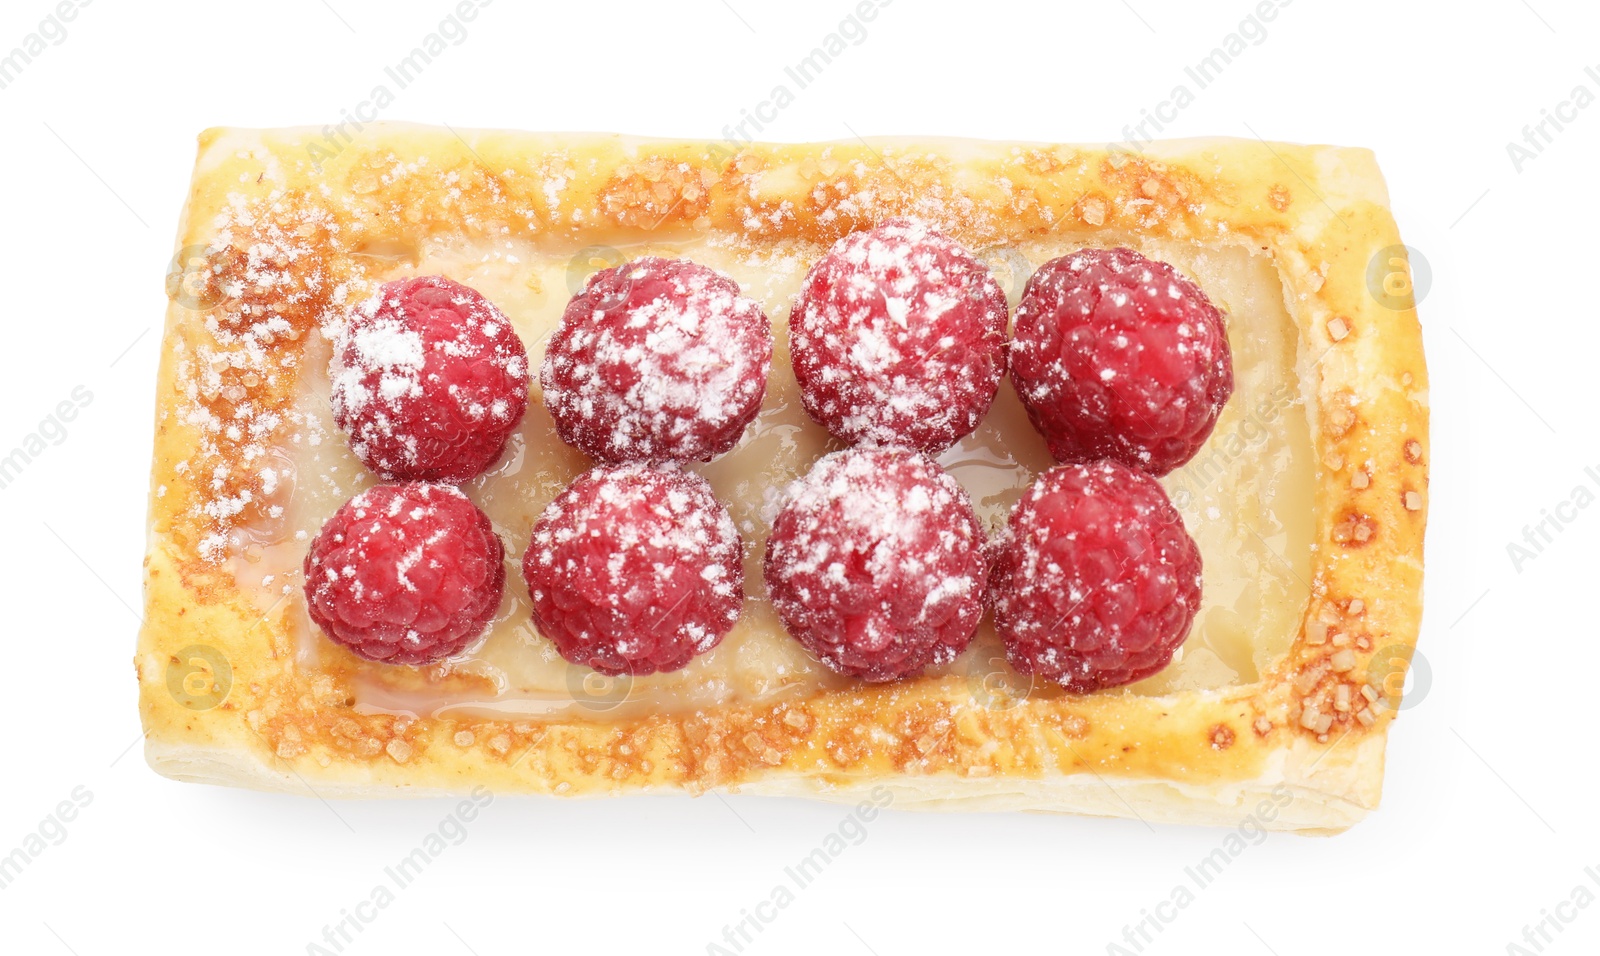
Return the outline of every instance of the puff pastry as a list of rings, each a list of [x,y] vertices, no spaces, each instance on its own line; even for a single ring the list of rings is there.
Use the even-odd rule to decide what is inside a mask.
[[[1069,812],[1235,826],[1263,800],[1292,796],[1267,826],[1324,833],[1347,828],[1379,803],[1386,733],[1398,703],[1394,666],[1408,658],[1419,626],[1428,457],[1426,373],[1415,310],[1394,295],[1405,257],[1373,156],[1364,150],[1225,139],[1152,143],[1139,155],[1100,147],[902,139],[777,146],[454,130],[381,123],[357,130],[206,131],[177,243],[159,380],[144,624],[135,661],[150,765],[176,779],[348,797],[495,791],[578,795],[720,790],[855,802],[882,786],[900,807]],[[827,436],[800,413],[782,334],[788,302],[808,266],[839,236],[898,214],[923,218],[981,253],[1016,300],[1032,267],[1080,246],[1128,245],[1185,270],[1225,310],[1237,368],[1236,392],[1205,450],[1164,480],[1206,560],[1206,602],[1181,656],[1162,674],[1122,690],[1073,697],[1009,671],[988,624],[962,659],[913,681],[870,687],[825,673],[782,633],[753,573],[744,619],[720,648],[678,673],[611,684],[563,663],[532,628],[516,574],[490,636],[462,660],[421,670],[362,662],[323,639],[305,615],[298,574],[309,536],[346,496],[372,483],[329,420],[326,362],[342,314],[384,280],[441,273],[478,288],[514,320],[536,362],[569,294],[589,271],[641,253],[685,256],[728,272],[765,305],[779,338],[766,408],[738,450],[704,467],[758,559],[777,490],[824,452]],[[465,488],[495,520],[514,562],[539,511],[587,462],[558,441],[537,399],[501,465]],[[1007,385],[983,426],[941,458],[994,525],[1048,458]]]

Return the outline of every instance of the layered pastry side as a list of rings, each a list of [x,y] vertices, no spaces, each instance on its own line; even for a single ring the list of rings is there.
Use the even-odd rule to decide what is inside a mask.
[[[617,137],[453,132],[386,124],[347,134],[334,151],[315,130],[207,132],[175,262],[159,400],[147,619],[138,660],[151,762],[171,776],[291,789],[308,773],[323,792],[448,791],[479,780],[551,794],[726,786],[842,799],[885,780],[912,805],[1050,809],[1220,823],[1278,783],[1303,800],[1277,826],[1340,830],[1377,803],[1385,732],[1420,617],[1421,547],[1427,477],[1426,384],[1414,309],[1394,298],[1397,236],[1370,153],[1223,140],[1157,144],[1138,157],[1094,148],[929,140],[784,146],[633,141]],[[988,266],[1014,316],[1028,279],[1044,264],[1084,249],[1129,249],[1187,276],[1224,316],[1234,389],[1209,436],[1190,460],[1158,478],[1204,561],[1203,595],[1186,638],[1165,668],[1127,685],[1080,695],[1010,667],[990,609],[966,649],[908,679],[873,685],[825,666],[784,628],[762,582],[767,538],[793,484],[827,454],[849,447],[807,414],[791,362],[788,319],[808,272],[838,239],[903,216],[948,234]],[[544,510],[596,461],[561,439],[537,374],[568,303],[594,272],[645,257],[687,260],[731,278],[770,318],[774,347],[761,410],[729,452],[682,466],[707,480],[744,542],[744,597],[736,625],[714,646],[670,672],[611,676],[565,659],[537,626],[521,562]],[[369,661],[326,636],[307,610],[303,570],[312,540],[347,500],[383,482],[336,423],[331,366],[351,315],[387,282],[439,275],[475,291],[506,317],[527,355],[529,400],[500,457],[460,487],[504,544],[505,591],[482,636],[441,661],[414,665]],[[1033,481],[1056,463],[1008,377],[976,429],[932,456],[969,496],[984,533],[996,536]],[[1105,793],[1104,774],[1127,784]]]

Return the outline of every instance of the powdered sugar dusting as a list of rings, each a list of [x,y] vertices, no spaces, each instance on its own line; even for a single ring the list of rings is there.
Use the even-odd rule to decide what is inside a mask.
[[[345,352],[347,364],[341,363],[332,376],[334,401],[343,405],[346,414],[360,412],[372,399],[391,405],[399,399],[421,395],[421,374],[424,363],[424,348],[421,335],[395,319],[380,319],[353,329]],[[374,372],[378,380],[375,396],[366,381]]]
[[[392,663],[429,664],[454,655],[484,632],[502,597],[504,582],[503,545],[493,531],[489,519],[454,486],[405,482],[374,487],[353,497],[331,518],[313,541],[303,565],[308,613],[323,633],[362,657]]]
[[[564,438],[601,460],[707,460],[732,448],[760,408],[770,367],[772,342],[769,321],[758,303],[742,295],[733,280],[693,263],[648,257],[594,274],[569,305],[547,352],[541,375],[545,402]]]
[[[353,451],[371,468],[390,478],[457,481],[470,479],[494,462],[526,409],[528,382],[526,350],[503,313],[477,292],[440,276],[391,282],[356,310],[344,332],[330,371],[335,421],[349,433]]]
[[[716,500],[706,480],[671,465],[633,464],[598,467],[584,474],[546,508],[536,524],[523,565],[538,629],[553,639],[564,657],[611,674],[642,674],[675,670],[716,645],[739,618],[743,602],[743,544],[726,509]]]
[[[180,400],[160,412],[160,425],[188,429],[194,436],[190,456],[173,465],[173,476],[194,488],[189,513],[197,526],[191,548],[205,563],[220,564],[246,544],[238,529],[249,525],[253,542],[269,541],[281,532],[284,507],[294,486],[293,465],[276,449],[283,444],[316,441],[317,432],[294,407],[292,399],[301,373],[300,348],[305,338],[338,311],[331,298],[340,266],[320,252],[341,229],[333,214],[294,195],[275,190],[259,201],[233,194],[212,221],[213,237],[206,247],[182,250],[178,258],[174,300],[197,315],[186,334],[168,337]]]
[[[1004,370],[1007,309],[1004,293],[983,265],[952,240],[914,220],[897,219],[841,239],[808,273],[790,320],[792,356],[807,411],[842,440],[879,445],[907,445],[936,453],[975,429],[992,402]]]
[[[770,596],[788,630],[830,667],[874,681],[905,676],[931,664],[948,663],[970,640],[982,610],[984,586],[983,537],[969,499],[957,481],[924,456],[901,450],[854,449],[824,456],[806,477],[791,486],[789,501],[777,518],[769,541],[765,575]]]

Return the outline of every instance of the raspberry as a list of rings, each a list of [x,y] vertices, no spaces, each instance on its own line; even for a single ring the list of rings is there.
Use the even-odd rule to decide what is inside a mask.
[[[505,580],[504,549],[487,516],[452,485],[406,483],[377,486],[350,499],[328,520],[313,541],[304,562],[305,593],[310,617],[331,639],[367,659],[402,664],[428,664],[459,653],[484,631],[500,605]]]
[[[646,257],[595,273],[568,305],[540,368],[544,399],[561,438],[596,459],[606,462],[688,460],[706,461],[733,448],[760,409],[771,364],[772,339],[770,322],[758,303],[742,295],[736,282],[709,268],[688,261]]]
[[[578,478],[547,507],[535,525],[522,568],[533,601],[533,618],[540,632],[552,639],[561,657],[608,675],[641,675],[679,670],[697,655],[714,648],[739,619],[743,601],[743,545],[727,510],[715,499],[708,481],[673,465],[631,464],[598,466]]]
[[[1201,601],[1201,556],[1157,480],[1114,461],[1056,466],[1040,476],[1016,506],[997,546],[991,588],[997,630],[1005,642],[1007,658],[1015,669],[1059,682],[1071,693],[1085,693],[1138,680],[1162,670],[1185,638]]]
[[[1210,434],[1233,388],[1232,360],[1221,313],[1195,284],[1165,263],[1153,261],[1127,248],[1104,250],[1087,249],[1046,262],[1028,281],[1015,318],[1010,371],[1023,404],[1057,460],[1075,463],[1109,457],[1159,477],[1190,460]]]
[[[930,665],[950,663],[969,643],[983,613],[985,589],[984,537],[968,496],[955,479],[924,455],[904,450],[854,448],[825,456],[790,491],[791,499],[775,520],[767,546],[764,575],[770,597],[787,631],[827,666],[843,674],[878,682],[914,676]]]
[[[462,482],[474,478],[496,462],[526,410],[529,382],[526,350],[506,317],[476,291],[444,277],[426,276],[388,283],[353,315],[337,352],[332,373],[332,400],[336,424],[348,433],[353,451],[368,467],[391,480]]]
[[[851,444],[898,445],[936,454],[975,429],[992,403],[1005,368],[1007,307],[1005,294],[984,265],[954,241],[914,220],[892,219],[871,230],[854,233],[838,241],[808,273],[790,317],[792,362],[806,412],[836,437]]]

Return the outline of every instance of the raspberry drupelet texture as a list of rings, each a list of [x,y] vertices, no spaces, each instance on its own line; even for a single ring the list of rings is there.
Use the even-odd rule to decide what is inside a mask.
[[[455,655],[483,633],[500,605],[505,580],[504,547],[486,515],[455,487],[442,484],[406,483],[377,486],[350,499],[328,520],[313,541],[303,564],[308,614],[329,638],[367,659],[400,664],[428,664]]]
[[[525,413],[530,381],[526,349],[506,317],[476,291],[441,276],[426,276],[388,283],[351,317],[335,356],[331,374],[334,421],[349,435],[352,450],[370,468],[390,480],[462,482],[476,477],[496,462]]]
[[[1109,457],[1154,475],[1163,475],[1191,459],[1209,436],[1233,388],[1232,358],[1221,313],[1195,284],[1168,265],[1124,248],[1087,249],[1046,262],[1028,281],[1015,318],[1010,361],[1014,384],[1027,412],[1058,461],[1079,462]]]
[[[600,465],[580,477],[547,507],[535,525],[523,565],[538,630],[552,640],[563,658],[609,675],[641,675],[678,670],[717,645],[738,620],[743,604],[743,545],[730,516],[704,479],[670,464]]]
[[[916,675],[929,666],[951,662],[969,643],[983,614],[986,582],[984,536],[968,496],[955,479],[926,456],[905,450],[855,448],[827,455],[790,489],[790,499],[774,521],[765,556],[764,576],[770,598],[786,629],[818,659],[835,671],[877,683]]]
[[[1017,504],[996,547],[991,589],[996,625],[1012,667],[1057,681],[1072,693],[1084,693],[1137,681],[1163,669],[1186,637],[1201,602],[1201,555],[1157,480],[1115,461],[1056,466],[1040,476]]]
[[[692,261],[644,257],[594,274],[567,307],[546,352],[540,375],[545,403],[563,440],[601,461],[706,461],[733,448],[761,407],[771,363],[772,341],[770,322],[758,303],[742,294],[734,280]]]
[[[974,430],[990,408],[1006,366],[1006,296],[985,265],[954,241],[914,220],[892,219],[873,229],[854,233],[838,241],[808,273],[790,317],[791,357],[806,411],[836,437],[850,444],[905,446],[936,454]]]

